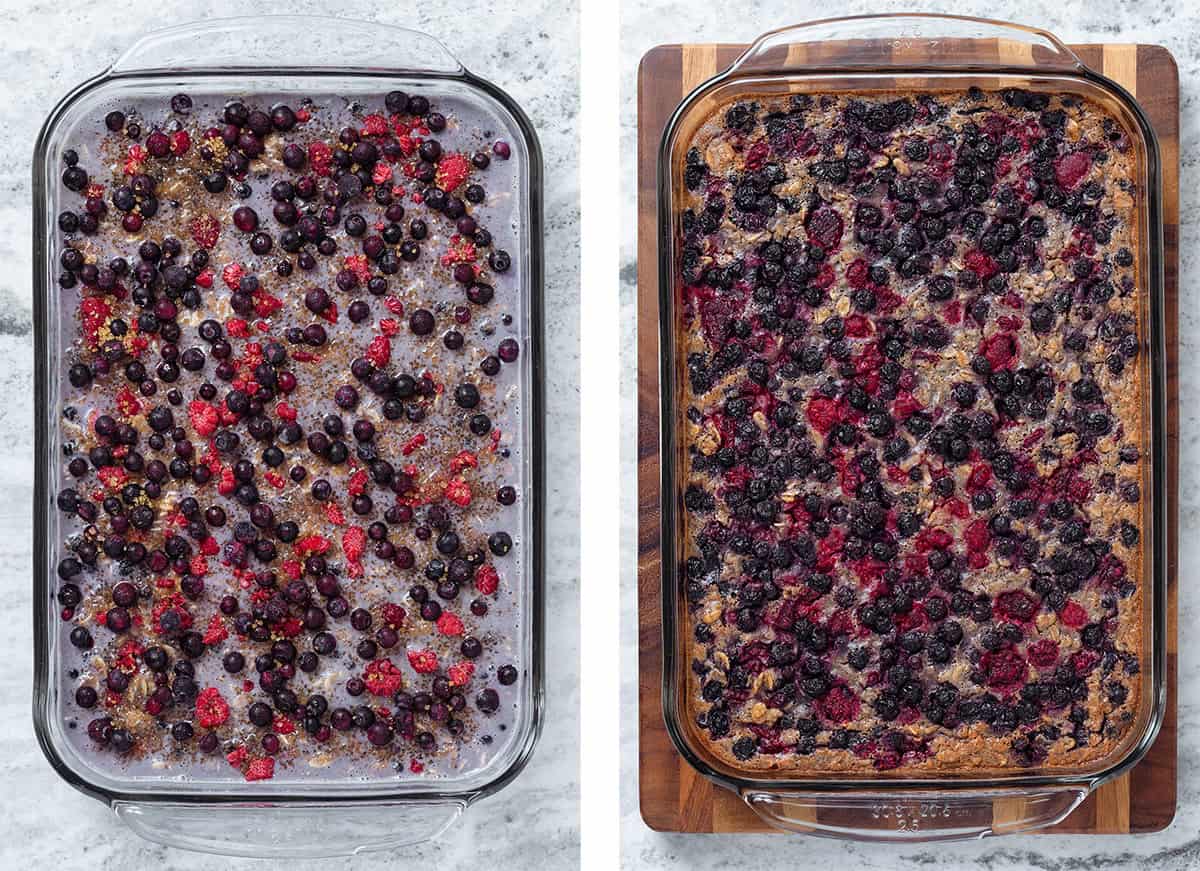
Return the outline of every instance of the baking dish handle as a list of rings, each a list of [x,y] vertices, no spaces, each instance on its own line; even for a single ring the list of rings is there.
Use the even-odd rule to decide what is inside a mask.
[[[113,802],[113,808],[118,817],[139,836],[164,845],[208,853],[259,858],[312,858],[342,856],[413,845],[436,838],[458,819],[467,805],[465,801],[430,801],[357,804],[319,802],[278,805],[267,803],[208,804]]]
[[[1046,31],[1010,23],[963,16],[903,13],[832,18],[783,28],[764,34],[735,61],[729,72],[740,74],[791,72],[822,69],[867,70],[925,69],[943,67],[966,69],[1079,70],[1084,64],[1065,44]]]
[[[335,69],[424,72],[455,76],[464,72],[461,63],[438,39],[418,31],[374,23],[318,16],[264,16],[215,19],[156,30],[142,37],[112,64],[111,74],[187,72],[228,69],[296,70]]]
[[[834,838],[850,838],[866,841],[904,843],[974,839],[984,836],[1025,832],[1055,824],[1065,818],[1089,794],[1086,786],[968,792],[897,792],[811,793],[780,791],[742,791],[742,798],[768,825],[789,831]]]

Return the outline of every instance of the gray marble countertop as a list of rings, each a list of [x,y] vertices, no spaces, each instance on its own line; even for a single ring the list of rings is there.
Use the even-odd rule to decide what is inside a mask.
[[[33,424],[29,400],[33,380],[30,190],[32,146],[45,115],[71,87],[103,70],[142,31],[191,20],[264,13],[324,14],[332,7],[316,0],[248,4],[226,0],[137,0],[133,2],[69,4],[30,0],[0,2],[5,71],[0,90],[0,234],[0,406],[12,411],[0,417],[0,575],[8,592],[10,626],[0,639],[0,737],[0,867],[82,869],[266,867],[154,846],[125,830],[105,806],[71,789],[51,770],[36,745],[30,719],[32,651],[30,609]],[[544,149],[546,174],[547,328],[556,357],[547,377],[549,469],[572,469],[578,466],[578,204],[577,123],[578,27],[574,4],[534,0],[515,12],[503,2],[385,4],[340,0],[337,15],[417,28],[440,37],[472,71],[504,87],[532,118]],[[446,868],[484,867],[559,870],[578,866],[578,857],[578,477],[559,474],[550,481],[548,517],[548,708],[543,737],[528,767],[511,786],[472,808],[449,834],[425,846],[338,862],[337,867],[363,869],[421,863]],[[288,868],[318,868],[318,863],[301,861]]]
[[[1066,871],[1150,868],[1168,870],[1200,868],[1200,682],[1200,651],[1186,643],[1188,629],[1200,614],[1200,596],[1190,585],[1190,571],[1200,560],[1200,539],[1193,534],[1200,516],[1200,489],[1197,411],[1200,394],[1200,301],[1192,291],[1200,223],[1195,147],[1200,137],[1200,120],[1195,111],[1196,88],[1200,81],[1200,6],[1163,0],[1079,2],[980,0],[916,3],[893,0],[847,0],[834,8],[811,2],[749,0],[727,5],[698,4],[681,0],[644,0],[625,5],[621,27],[623,198],[622,322],[627,332],[634,330],[636,287],[636,67],[643,54],[657,43],[749,41],[769,29],[830,16],[909,11],[942,12],[1009,20],[1042,27],[1069,42],[1140,42],[1167,45],[1178,63],[1182,89],[1180,375],[1181,430],[1180,485],[1180,622],[1182,643],[1179,661],[1179,809],[1174,823],[1163,833],[1140,836],[1017,836],[951,846],[873,846],[785,836],[664,835],[650,831],[641,820],[637,800],[636,712],[637,708],[635,564],[636,504],[635,456],[631,450],[623,456],[623,746],[622,757],[624,866],[629,869],[715,869],[797,867],[849,867],[895,871],[932,868],[1036,869]],[[625,340],[623,418],[630,434],[636,425],[634,341]]]

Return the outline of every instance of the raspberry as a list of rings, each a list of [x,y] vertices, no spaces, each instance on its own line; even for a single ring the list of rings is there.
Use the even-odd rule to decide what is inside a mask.
[[[275,718],[272,724],[272,729],[275,733],[284,735],[293,733],[295,730],[295,724],[290,718],[282,714],[278,714]]]
[[[201,400],[193,400],[188,407],[188,417],[197,434],[205,439],[214,433],[219,423],[219,415],[216,409],[208,403]]]
[[[1019,353],[1018,344],[1015,336],[1010,333],[999,333],[987,339],[980,346],[979,351],[988,361],[994,371],[1007,367]]]
[[[366,469],[359,469],[350,476],[347,485],[347,491],[350,496],[358,496],[364,494],[367,488],[367,480],[368,478]]]
[[[390,131],[386,120],[383,116],[376,114],[369,114],[363,120],[363,125],[361,129],[362,136],[386,136]]]
[[[468,506],[472,500],[472,494],[469,486],[459,475],[449,480],[445,487],[445,494],[447,499],[456,504],[462,507]]]
[[[373,695],[380,696],[390,696],[399,691],[403,686],[403,675],[399,668],[388,659],[379,659],[368,664],[364,670],[363,679],[369,692]]]
[[[465,450],[459,452],[451,461],[450,468],[451,472],[457,474],[465,468],[478,468],[478,458],[474,453]]]
[[[813,427],[823,434],[827,434],[840,419],[840,415],[836,401],[823,397],[817,396],[810,400],[805,415]]]
[[[382,617],[385,624],[393,629],[397,629],[401,628],[406,617],[406,610],[401,606],[394,603],[385,603],[382,607]]]
[[[232,767],[240,767],[247,757],[249,753],[244,746],[239,746],[225,756],[227,761]]]
[[[432,650],[426,649],[418,651],[409,651],[407,655],[410,665],[415,671],[421,674],[429,674],[435,672],[438,667],[437,655]]]
[[[371,340],[366,351],[364,356],[374,364],[379,369],[383,369],[390,362],[391,356],[391,344],[389,339],[384,335],[378,335]]]
[[[452,193],[466,181],[471,171],[471,164],[465,155],[455,153],[445,155],[439,163],[436,175],[436,182],[439,188],[448,193]]]
[[[319,535],[310,535],[304,537],[297,541],[295,549],[298,553],[306,555],[313,554],[325,554],[331,545],[330,541],[324,537]]]
[[[332,152],[329,146],[322,142],[317,141],[312,143],[308,147],[308,155],[310,164],[315,172],[321,176],[328,176],[330,172],[330,166],[332,159]]]
[[[461,636],[464,632],[464,625],[461,619],[456,615],[450,612],[443,612],[436,622],[437,627],[440,633],[447,636]]]
[[[386,318],[379,321],[379,329],[382,334],[387,337],[392,337],[398,334],[399,330],[399,325],[397,321],[393,319]]]
[[[475,585],[477,590],[481,593],[487,595],[493,594],[497,591],[499,582],[499,577],[496,569],[489,565],[482,565],[476,570],[475,577]]]
[[[392,168],[386,162],[377,163],[372,172],[372,180],[375,185],[384,185],[391,181],[393,172]]]
[[[128,418],[137,415],[141,409],[141,404],[129,387],[123,387],[117,395],[116,401],[117,406],[122,415]]]
[[[366,285],[371,277],[370,270],[367,259],[364,255],[354,255],[344,258],[344,266],[354,274],[362,285]]]
[[[273,778],[275,761],[272,757],[265,757],[252,759],[244,775],[246,782],[269,779]]]
[[[191,143],[189,134],[184,130],[180,130],[170,135],[170,150],[173,155],[180,156],[184,154],[189,150]]]
[[[333,502],[329,502],[325,504],[324,511],[327,521],[334,526],[340,526],[345,524],[345,517],[339,506]]]
[[[1090,673],[1096,666],[1100,662],[1101,656],[1099,652],[1091,650],[1078,650],[1069,659],[1069,663],[1077,677],[1082,677]]]
[[[1087,175],[1091,168],[1092,160],[1090,155],[1084,151],[1075,151],[1056,159],[1054,169],[1056,181],[1064,190],[1071,190]]]
[[[827,252],[833,251],[840,243],[844,228],[843,220],[835,209],[828,207],[821,207],[811,213],[805,223],[806,232],[809,240]]]
[[[981,552],[987,549],[990,543],[991,537],[986,519],[979,519],[969,524],[964,533],[964,540],[970,551]]]
[[[966,252],[963,259],[965,265],[977,274],[981,281],[985,281],[999,271],[999,267],[991,257],[977,249]]]
[[[1059,613],[1059,619],[1067,626],[1074,629],[1078,629],[1086,625],[1089,619],[1088,613],[1082,606],[1073,601],[1066,604]]]
[[[935,549],[945,550],[953,543],[953,539],[949,533],[939,528],[926,528],[919,533],[915,542],[916,549],[923,554]]]
[[[1017,689],[1024,684],[1028,670],[1026,661],[1015,650],[1005,649],[997,651],[984,653],[980,661],[980,665],[985,675],[986,685],[1002,692],[1009,692]]]
[[[816,711],[824,720],[834,723],[842,723],[854,720],[858,715],[860,708],[860,701],[849,688],[839,685],[830,689],[828,693],[814,704]]]
[[[214,728],[226,722],[230,715],[230,707],[216,687],[208,687],[199,693],[196,700],[196,713],[197,723],[203,728]]]
[[[1015,590],[1002,593],[996,597],[995,607],[1002,615],[1018,622],[1028,621],[1036,614],[1040,606],[1039,600],[1022,590]]]
[[[451,666],[447,671],[449,681],[452,686],[464,686],[470,681],[474,673],[474,667],[473,663],[464,661]]]
[[[240,284],[241,280],[245,275],[245,271],[242,265],[238,263],[231,263],[224,267],[222,271],[222,280],[230,290],[237,290]]]
[[[361,527],[351,527],[342,535],[342,550],[347,560],[354,562],[359,561],[365,549],[366,535]]]
[[[427,437],[422,433],[418,433],[406,442],[402,447],[402,454],[407,457],[427,442]]]
[[[1053,667],[1057,663],[1059,654],[1059,646],[1057,642],[1047,638],[1042,638],[1028,646],[1026,652],[1029,662],[1036,667],[1044,669]]]
[[[228,638],[229,632],[220,615],[214,614],[210,620],[203,637],[205,645],[212,646]]]

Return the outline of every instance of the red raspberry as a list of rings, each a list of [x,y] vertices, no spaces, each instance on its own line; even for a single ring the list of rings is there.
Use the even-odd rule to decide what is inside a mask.
[[[1026,661],[1013,649],[1003,649],[998,651],[985,653],[980,661],[987,685],[1002,692],[1014,691],[1024,684],[1028,670]]]
[[[834,723],[842,723],[854,720],[858,715],[860,708],[860,701],[848,687],[837,685],[830,689],[828,693],[814,705],[818,714],[825,720]]]
[[[436,622],[437,627],[440,633],[447,636],[461,636],[464,632],[464,625],[461,619],[456,615],[450,612],[443,612]]]
[[[491,565],[482,565],[477,570],[475,576],[475,585],[477,590],[481,593],[487,595],[493,594],[498,590],[499,578],[497,571]]]
[[[203,637],[205,645],[212,646],[228,638],[229,632],[219,614],[214,614],[210,620]]]
[[[978,519],[971,523],[964,532],[964,540],[970,551],[979,552],[985,551],[990,544],[991,537],[987,521],[983,519]]]
[[[819,246],[826,252],[832,252],[840,243],[844,228],[843,220],[835,209],[828,207],[821,207],[812,212],[808,217],[805,223],[806,232],[809,240]]]
[[[406,610],[401,606],[394,603],[385,603],[382,607],[382,617],[385,624],[393,629],[397,629],[401,628],[406,617]]]
[[[1007,367],[1019,353],[1018,343],[1015,336],[1010,333],[999,333],[987,339],[981,344],[979,351],[989,362],[993,370],[997,370]]]
[[[1078,629],[1086,625],[1089,619],[1088,613],[1082,606],[1073,601],[1066,604],[1059,613],[1059,619],[1067,626],[1074,629]]]
[[[184,154],[189,150],[191,143],[189,134],[184,130],[180,130],[170,135],[170,152],[176,156],[180,156]]]
[[[470,662],[464,661],[451,666],[447,671],[449,681],[452,686],[464,686],[470,681],[474,673],[474,665]]]
[[[823,434],[827,434],[840,419],[840,413],[836,401],[823,397],[818,396],[810,399],[806,412],[807,418],[814,428]]]
[[[469,486],[460,476],[456,476],[446,483],[445,490],[446,498],[452,502],[462,507],[468,506],[472,500],[472,494]]]
[[[436,175],[437,186],[447,193],[451,193],[461,186],[469,177],[471,170],[471,165],[466,156],[461,154],[454,153],[445,155],[439,163]]]
[[[981,280],[985,281],[997,273],[999,268],[995,261],[985,253],[977,249],[973,249],[964,255],[964,264],[975,272]]]
[[[219,423],[219,415],[216,409],[208,403],[201,400],[193,400],[188,407],[188,417],[197,434],[205,439],[215,431]]]
[[[216,687],[209,687],[199,693],[196,700],[196,715],[198,724],[204,728],[214,728],[226,722],[230,715],[230,707]]]
[[[325,554],[331,545],[330,541],[322,536],[318,535],[310,535],[300,539],[295,546],[295,550],[303,555],[316,554]]]
[[[1043,638],[1029,645],[1026,651],[1029,660],[1035,667],[1044,669],[1053,667],[1057,663],[1059,654],[1059,644],[1050,639]]]
[[[321,176],[327,176],[330,172],[330,166],[332,159],[332,152],[329,146],[322,142],[317,141],[310,144],[308,148],[309,161],[314,171]]]
[[[410,665],[415,671],[421,674],[429,674],[435,672],[438,667],[437,655],[431,650],[426,649],[418,651],[409,651],[407,655]]]
[[[231,263],[224,267],[222,271],[222,281],[232,290],[237,290],[241,280],[245,275],[245,271],[241,264],[237,263]]]
[[[1071,190],[1087,175],[1091,168],[1092,162],[1091,155],[1084,151],[1076,151],[1058,158],[1055,162],[1055,175],[1057,183],[1065,190]]]
[[[369,692],[373,695],[380,696],[390,696],[399,691],[403,686],[403,675],[399,668],[387,658],[375,660],[368,664],[364,670],[363,679]]]
[[[378,335],[371,340],[364,356],[374,364],[378,369],[382,369],[387,366],[391,358],[391,344],[389,339],[384,335]]]
[[[295,730],[295,723],[288,717],[279,713],[275,718],[272,724],[272,729],[275,733],[284,735],[293,733]]]
[[[369,114],[363,120],[363,125],[361,129],[362,136],[386,136],[390,131],[386,120],[383,116],[376,114]]]
[[[272,757],[264,757],[253,759],[247,769],[244,776],[246,781],[255,781],[269,779],[273,778],[275,761]]]
[[[1002,615],[1017,622],[1024,622],[1033,618],[1040,606],[1039,600],[1022,590],[1015,590],[1002,593],[996,598],[995,607]]]
[[[1090,673],[1100,661],[1101,657],[1099,652],[1091,650],[1078,650],[1069,659],[1069,663],[1077,676],[1082,677]]]
[[[366,535],[361,527],[349,527],[342,536],[342,549],[347,561],[358,562],[365,551]]]

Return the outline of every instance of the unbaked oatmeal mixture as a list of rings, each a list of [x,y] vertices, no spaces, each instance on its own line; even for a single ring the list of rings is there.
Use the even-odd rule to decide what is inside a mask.
[[[1139,714],[1142,635],[1143,399],[1144,331],[1136,276],[1138,168],[1129,132],[1101,106],[1072,97],[1012,90],[990,94],[974,89],[955,93],[772,96],[726,104],[693,136],[682,171],[682,211],[676,216],[683,384],[685,584],[689,713],[712,750],[736,768],[837,772],[950,772],[1087,766],[1118,748]]]
[[[186,94],[117,108],[93,122],[62,156],[58,256],[62,357],[55,535],[62,717],[81,754],[128,772],[178,778],[410,778],[448,775],[480,763],[516,721],[522,674],[522,326],[519,266],[505,249],[519,239],[514,147],[451,100],[396,91],[370,99],[286,96],[280,102]]]

